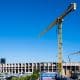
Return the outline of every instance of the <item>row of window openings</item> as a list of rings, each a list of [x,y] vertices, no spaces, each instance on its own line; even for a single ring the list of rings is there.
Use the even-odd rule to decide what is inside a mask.
[[[32,63],[28,63],[30,64],[12,64],[14,65],[10,64],[7,64],[7,66],[32,66]],[[44,65],[46,64],[33,64],[33,66],[41,66],[39,65],[44,66],[46,66]],[[51,64],[49,64],[52,66],[56,66],[58,64],[53,63]],[[47,63],[46,65],[48,66],[49,66]]]
[[[65,66],[62,68],[72,70],[74,71],[76,68],[76,70],[80,70],[80,68],[77,66],[66,66],[68,67]]]
[[[8,71],[14,71],[15,70],[15,71],[19,70],[20,73],[20,71],[24,71],[28,72],[28,71],[32,72],[32,69],[3,69],[5,71],[3,72]],[[54,69],[50,68],[49,69],[47,68],[43,69],[45,68],[40,68],[42,69],[38,69],[42,71],[45,70],[57,70],[55,67]],[[34,69],[33,68],[33,70],[34,70]]]
[[[79,69],[79,67],[77,66],[66,66],[68,67],[64,66],[63,68],[71,69],[75,69],[75,67],[78,71]],[[5,67],[2,69],[10,69],[13,68],[11,69],[18,68],[24,69],[25,67]],[[42,68],[45,69],[43,68],[48,69],[49,68],[50,69],[51,68],[52,70],[52,67],[43,67],[42,65],[41,69]],[[53,69],[58,67],[54,66],[53,65]],[[28,68],[33,68],[31,67],[26,67]],[[35,66],[34,68],[36,68]],[[40,68],[39,66],[38,68]]]
[[[3,68],[33,68],[31,67],[0,67]]]
[[[36,65],[38,66],[5,66],[7,67],[55,67],[53,66],[46,66],[42,65],[44,66],[40,66]],[[4,67],[4,66],[0,66],[3,67]]]
[[[23,64],[19,63],[20,64],[6,64],[9,65],[33,65],[31,64],[36,65],[42,65],[40,64],[44,65],[45,63],[27,63]],[[56,63],[48,63],[50,64],[58,64]],[[47,66],[49,64],[47,63],[46,63]]]
[[[19,70],[17,69],[13,70],[9,69],[11,70],[6,69],[8,70],[5,69],[1,71],[4,72],[14,72],[12,73],[17,72],[15,73],[22,72],[26,72],[24,71],[28,72],[32,72],[32,69],[25,69],[27,70],[23,69],[21,70],[20,68]]]
[[[25,71],[28,72],[32,72],[32,69],[28,70],[21,70],[23,71],[19,70],[20,71],[16,70],[11,71],[13,70],[7,70],[7,72],[13,73],[11,72],[16,73],[21,73],[19,72],[25,73]],[[41,72],[46,71],[52,71],[50,72],[55,71],[58,69],[41,69]],[[5,70],[1,72],[6,72],[6,70]]]
[[[13,74],[14,72],[18,73],[18,69],[12,70],[10,68],[10,70],[7,69],[8,70],[3,69],[5,70],[2,70],[2,72],[5,71],[4,72],[8,71],[6,72],[12,72],[13,70]],[[32,69],[25,69],[27,70],[23,69],[22,70],[20,69],[19,68],[19,72],[26,72],[24,71],[28,72],[32,72]],[[43,68],[39,71],[56,71],[58,69],[43,69]],[[73,68],[70,70],[75,71],[75,69]]]
[[[32,66],[32,64],[23,64],[21,65],[22,64],[17,65],[19,64],[14,65],[16,64],[12,65],[7,64],[7,66]],[[44,66],[46,66],[43,64],[33,64],[33,66],[41,66],[39,65]],[[51,64],[50,66],[56,66],[55,65],[55,64]],[[48,66],[50,65],[46,64]]]
[[[78,66],[62,66],[65,67],[80,67]],[[43,67],[57,67],[55,66],[40,66]],[[28,67],[33,67],[31,66],[25,66]],[[39,66],[33,66],[36,67],[41,67]],[[5,67],[3,67],[3,68],[7,68]],[[9,68],[10,68],[12,67],[7,67]],[[12,68],[14,68],[13,66]],[[20,66],[19,65],[19,67],[20,67]],[[17,68],[18,68],[18,67],[17,66]],[[24,67],[23,66],[23,68],[24,68]],[[1,68],[2,68],[2,67],[1,67]]]
[[[3,68],[32,68],[32,67],[33,66],[29,66],[25,67],[0,67]],[[45,67],[46,68],[53,68],[51,67],[56,68],[56,66],[55,66],[41,66],[41,68]],[[37,66],[37,68],[40,68],[40,66]],[[36,68],[36,66],[33,67],[34,68]]]

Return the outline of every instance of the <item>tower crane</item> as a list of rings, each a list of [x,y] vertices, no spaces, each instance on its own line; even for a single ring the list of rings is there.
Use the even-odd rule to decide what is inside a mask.
[[[76,52],[72,53],[69,55],[80,54],[80,51],[78,51]]]
[[[71,3],[69,7],[68,5],[68,7],[65,12],[64,12],[56,19],[42,32],[41,32],[40,36],[42,36],[43,35],[56,25],[58,25],[58,67],[57,65],[58,69],[58,72],[61,76],[62,74],[62,24],[64,17],[66,17],[69,13],[74,11],[75,9],[76,11],[76,3]]]
[[[72,54],[68,55],[69,62],[71,62],[70,55],[78,55],[79,54],[80,56],[80,51],[76,51],[78,52],[70,53]]]

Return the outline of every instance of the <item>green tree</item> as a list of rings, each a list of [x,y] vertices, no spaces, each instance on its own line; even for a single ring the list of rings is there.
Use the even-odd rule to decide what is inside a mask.
[[[33,74],[31,76],[31,80],[35,80],[39,78],[39,70],[36,70],[36,68],[33,72]]]
[[[25,80],[25,77],[20,77],[19,80]]]
[[[12,79],[10,80],[20,80],[16,77],[12,77]]]
[[[25,80],[30,80],[31,76],[27,76],[26,75]]]
[[[22,77],[22,76],[18,78],[14,77],[13,76],[11,80],[35,80],[39,78],[39,70],[36,70],[36,69],[32,72],[34,73],[30,76],[28,76]]]

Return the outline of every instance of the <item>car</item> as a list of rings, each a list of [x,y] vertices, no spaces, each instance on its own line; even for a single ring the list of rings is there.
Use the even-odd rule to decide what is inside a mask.
[[[80,72],[76,72],[72,74],[71,78],[73,79],[80,80]]]
[[[77,73],[78,79],[79,80],[80,80],[80,73]]]

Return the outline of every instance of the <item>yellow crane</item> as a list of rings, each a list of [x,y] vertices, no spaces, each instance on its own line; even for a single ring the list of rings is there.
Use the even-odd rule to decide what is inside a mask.
[[[68,5],[68,7],[64,13],[61,14],[63,15],[61,15],[50,24],[43,32],[41,32],[40,36],[44,35],[44,34],[50,30],[52,28],[54,27],[52,26],[58,25],[58,67],[57,65],[58,69],[58,72],[61,76],[62,74],[62,23],[65,16],[66,16],[71,12],[75,10],[76,10],[76,3],[71,3],[69,7]]]
[[[75,54],[79,55],[78,54],[80,55],[80,51],[76,51],[78,52],[74,52],[68,55],[68,59],[70,63],[71,61],[70,56],[73,55],[77,55]]]

